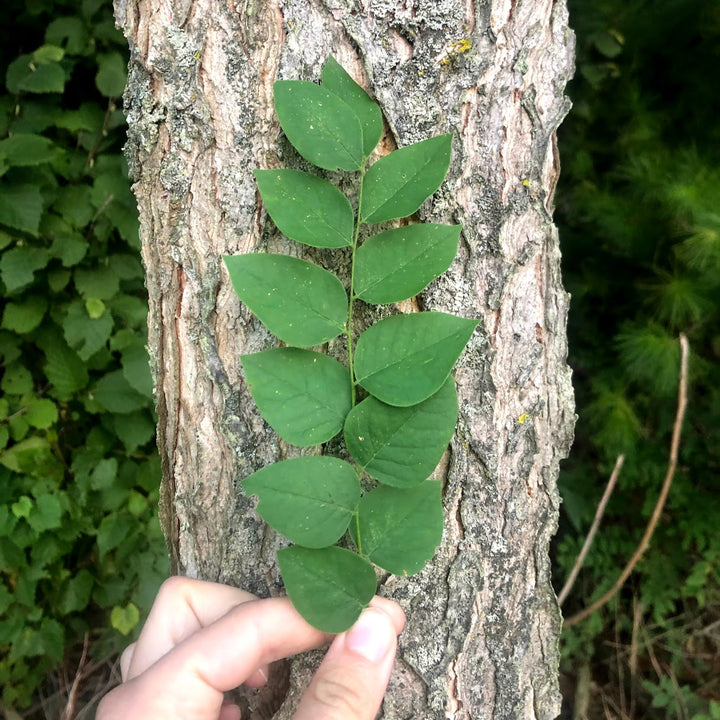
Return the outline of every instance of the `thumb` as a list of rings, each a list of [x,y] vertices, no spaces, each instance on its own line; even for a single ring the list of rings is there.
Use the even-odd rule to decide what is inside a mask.
[[[399,607],[385,601],[391,613],[374,606],[366,609],[351,629],[335,638],[316,674],[301,701],[294,720],[373,720],[382,702],[394,661],[398,634],[404,623],[404,617]]]

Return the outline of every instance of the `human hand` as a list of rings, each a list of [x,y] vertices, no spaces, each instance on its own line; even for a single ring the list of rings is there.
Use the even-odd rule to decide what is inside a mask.
[[[405,615],[397,603],[377,596],[350,630],[333,638],[307,625],[287,598],[258,599],[249,593],[228,586],[176,577],[163,584],[137,641],[126,650],[121,659],[122,684],[105,696],[98,707],[96,720],[238,720],[240,713],[238,706],[223,704],[224,693],[243,684],[253,687],[264,685],[270,662],[333,642],[297,709],[294,720],[373,720],[382,701],[394,660],[397,636],[404,625]]]

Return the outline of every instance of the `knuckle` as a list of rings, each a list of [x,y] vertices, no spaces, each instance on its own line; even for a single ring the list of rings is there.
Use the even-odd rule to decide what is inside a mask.
[[[163,581],[163,582],[159,589],[157,596],[159,598],[173,598],[182,594],[189,585],[191,581],[187,578],[180,576],[172,576]]]

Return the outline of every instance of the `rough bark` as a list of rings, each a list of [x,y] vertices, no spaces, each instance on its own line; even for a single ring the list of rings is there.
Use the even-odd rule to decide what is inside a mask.
[[[385,150],[445,132],[454,133],[453,163],[445,185],[419,213],[426,220],[464,223],[460,252],[450,271],[405,310],[422,307],[482,320],[456,371],[461,408],[457,434],[437,474],[444,483],[445,534],[433,563],[415,577],[386,579],[380,590],[403,604],[409,619],[382,715],[387,720],[548,719],[558,715],[557,664],[560,617],[551,585],[548,545],[558,517],[557,466],[570,447],[574,414],[565,332],[568,299],[561,286],[558,238],[551,219],[553,192],[559,171],[554,134],[570,105],[562,93],[572,71],[573,43],[563,0],[115,0],[116,16],[131,46],[130,78],[125,101],[130,125],[127,153],[138,199],[150,308],[150,351],[154,359],[163,475],[162,520],[178,573],[236,584],[265,597],[283,592],[273,556],[281,540],[259,520],[239,484],[251,471],[293,453],[262,423],[244,381],[238,356],[267,347],[273,340],[233,294],[220,256],[260,248],[319,257],[274,234],[265,220],[250,170],[299,163],[279,134],[272,107],[272,81],[280,78],[318,79],[322,63],[330,52],[378,99],[387,122]],[[269,690],[247,697],[250,718],[289,718],[317,658],[311,654],[279,667]]]

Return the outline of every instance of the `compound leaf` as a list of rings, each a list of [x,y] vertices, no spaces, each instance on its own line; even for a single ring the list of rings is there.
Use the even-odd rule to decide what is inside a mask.
[[[367,158],[380,140],[383,129],[382,114],[379,107],[334,58],[329,56],[323,68],[321,78],[323,87],[338,95],[352,110],[357,116],[361,123],[363,135],[363,152]]]
[[[345,195],[332,184],[311,174],[291,169],[255,170],[254,175],[267,211],[279,230],[289,238],[315,247],[336,248],[350,246],[352,242],[354,223],[353,211]]]
[[[335,337],[343,331],[347,314],[348,305],[346,292],[339,280],[331,273],[311,263],[289,256],[274,254],[249,254],[245,255],[228,256],[224,258],[233,286],[238,296],[272,333],[288,344],[306,347],[323,343]]]
[[[308,456],[283,461],[261,468],[242,482],[247,493],[259,495],[258,513],[268,524],[297,544],[311,548],[322,548],[334,544],[346,531],[360,498],[360,485],[358,477],[351,465],[334,457],[320,456]]]
[[[447,270],[456,254],[461,226],[443,225],[426,223],[407,226],[385,231],[366,240],[356,253],[354,289],[357,296],[366,302],[376,304],[398,302],[418,294],[434,279]]]
[[[411,575],[420,571],[434,553],[442,538],[443,522],[443,512],[441,498],[441,482],[428,481],[410,489],[399,489],[380,485],[363,496],[359,506],[359,539],[355,530],[355,540],[364,552],[374,563],[396,575]]]
[[[296,348],[278,348],[258,353],[242,356],[242,363],[252,395],[263,417],[283,439],[297,446],[306,447],[325,442],[335,436],[341,429],[351,406],[351,388],[349,372],[343,365],[327,355]]]
[[[360,121],[348,105],[335,94],[311,82],[303,81],[277,81],[274,85],[275,108],[280,124],[288,139],[301,155],[316,166],[329,170],[343,169],[349,171],[359,170],[364,163],[363,136]]]
[[[362,204],[360,214],[363,222],[378,223],[397,218],[405,217],[415,212],[426,199],[440,187],[449,167],[451,148],[451,135],[447,134],[428,139],[397,150],[382,158],[372,165],[364,178]]]
[[[453,434],[458,414],[457,396],[452,378],[448,378],[438,392],[419,404],[408,407],[392,407],[370,396],[352,409],[345,422],[344,435],[348,450],[363,470],[382,483],[401,488],[416,486],[424,480],[433,472]]]
[[[369,328],[358,339],[354,363],[356,380],[370,393],[387,404],[398,406],[410,406],[425,400],[437,391],[445,381],[477,324],[476,320],[463,319],[437,311],[395,316],[382,320]]]
[[[278,562],[288,594],[295,607],[307,622],[323,632],[340,633],[352,626],[375,593],[377,582],[374,569],[368,561],[352,552],[335,546],[321,549],[311,549],[294,546],[277,551]]]

